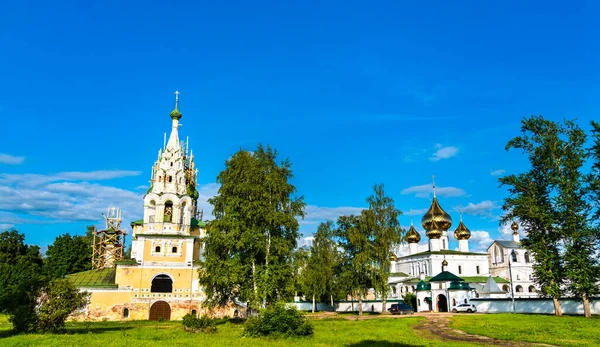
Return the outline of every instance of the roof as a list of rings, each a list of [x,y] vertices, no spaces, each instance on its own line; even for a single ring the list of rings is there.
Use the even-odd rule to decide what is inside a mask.
[[[473,284],[478,283],[484,283],[488,280],[488,276],[465,276],[460,278],[465,281],[465,282]],[[400,282],[408,284],[418,283],[421,280],[418,278],[412,278]],[[509,281],[503,278],[496,276],[497,277],[493,277],[494,281],[497,283],[509,283]],[[429,276],[425,277],[425,282],[430,282],[433,277]]]
[[[523,248],[520,242],[511,241],[505,240],[495,240],[494,242],[499,244],[500,245],[505,248]],[[490,246],[491,248],[491,245]]]
[[[426,251],[402,257],[399,259],[404,259],[417,256],[430,255],[483,255],[487,256],[488,254],[487,253],[465,252],[458,251],[454,250],[442,250],[438,251]]]
[[[490,275],[488,279],[486,282],[480,292],[481,293],[504,293],[497,284],[491,276]]]
[[[97,270],[92,270],[80,272],[68,275],[66,277],[74,286],[79,287],[104,288],[116,288],[115,279],[116,270],[114,267]]]
[[[133,228],[134,225],[143,225],[143,219],[139,219],[141,220],[137,220],[130,223],[130,224]]]
[[[459,281],[463,281],[463,279],[459,277],[448,271],[442,271],[442,272],[430,279],[429,282],[440,282]]]
[[[194,218],[192,218],[191,221],[191,226],[195,226],[204,227],[208,224],[204,221],[200,221]]]
[[[408,277],[409,275],[405,273],[401,272],[391,272],[390,274],[389,272],[389,277]]]

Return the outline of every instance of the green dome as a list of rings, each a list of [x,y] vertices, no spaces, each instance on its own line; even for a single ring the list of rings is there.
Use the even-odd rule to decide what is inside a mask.
[[[429,283],[425,283],[422,279],[418,284],[416,288],[416,291],[423,291],[430,290],[431,288],[431,284]]]
[[[171,110],[170,116],[172,119],[176,119],[179,120],[182,116],[181,112],[176,108],[172,111]]]
[[[462,288],[462,283],[461,283],[457,281],[452,281],[454,282],[451,282],[448,289],[451,290],[461,290]]]
[[[474,289],[470,287],[468,283],[464,282],[461,285],[462,289],[465,290],[469,290]]]

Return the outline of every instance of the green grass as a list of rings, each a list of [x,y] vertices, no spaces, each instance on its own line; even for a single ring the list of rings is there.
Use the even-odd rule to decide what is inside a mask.
[[[370,319],[361,321],[342,319],[327,319],[313,320],[315,331],[313,338],[290,339],[242,338],[242,325],[229,323],[218,325],[218,330],[216,334],[185,333],[180,322],[166,322],[160,323],[144,321],[125,322],[69,323],[67,333],[60,335],[49,334],[9,335],[10,326],[6,319],[0,320],[0,345],[4,347],[15,346],[83,346],[88,347],[99,346],[103,347],[120,346],[134,347],[139,346],[152,346],[169,347],[194,345],[201,346],[320,346],[384,346],[393,347],[416,346],[442,346],[440,341],[417,335],[410,327],[422,321],[422,316],[397,319]],[[455,347],[462,346],[477,346],[473,344],[455,343],[444,343],[443,346]]]
[[[579,316],[567,316],[559,317],[543,315],[503,314],[475,314],[473,315],[455,315],[451,321],[451,327],[468,333],[487,336],[499,339],[543,343],[562,346],[600,346],[600,317],[596,316],[589,319]]]

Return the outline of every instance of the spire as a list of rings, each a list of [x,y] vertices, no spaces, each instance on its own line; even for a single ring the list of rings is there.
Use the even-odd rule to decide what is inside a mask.
[[[412,209],[409,210],[409,211],[411,226],[413,226],[412,210]]]
[[[170,116],[172,120],[172,129],[167,143],[166,148],[168,148],[172,151],[179,149],[180,145],[178,134],[179,120],[182,116],[181,112],[178,110],[179,94],[180,94],[177,90],[175,93],[175,107],[173,111],[171,111]]]
[[[435,179],[435,175],[432,175],[432,179],[433,191],[434,199],[436,196],[436,192]]]

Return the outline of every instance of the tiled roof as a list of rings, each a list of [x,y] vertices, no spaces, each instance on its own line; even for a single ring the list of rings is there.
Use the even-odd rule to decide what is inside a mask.
[[[116,268],[105,268],[107,269],[96,270],[92,270],[80,272],[68,275],[66,277],[74,286],[79,287],[104,288],[116,288],[115,280]]]

